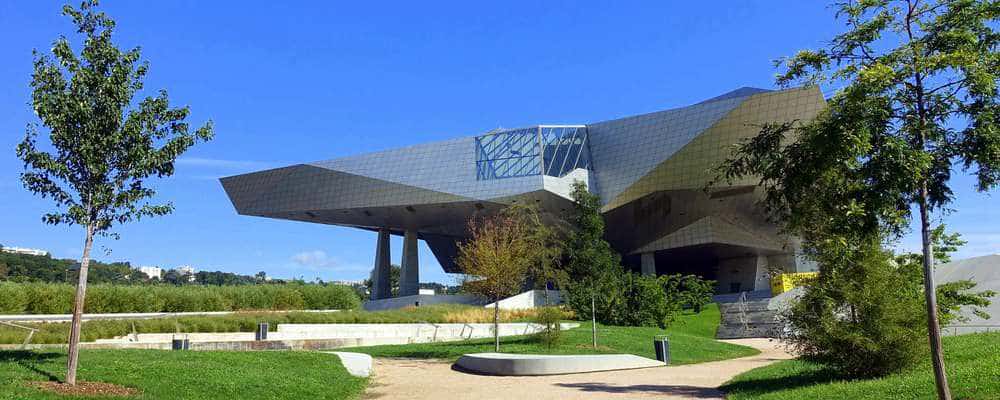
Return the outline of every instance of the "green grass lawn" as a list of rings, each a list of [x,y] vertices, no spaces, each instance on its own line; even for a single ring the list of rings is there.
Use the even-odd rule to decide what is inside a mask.
[[[598,326],[599,349],[592,348],[591,327],[590,322],[582,322],[580,327],[563,332],[563,340],[561,344],[551,349],[544,346],[531,337],[513,337],[501,338],[501,351],[511,353],[566,354],[623,353],[655,358],[652,341],[654,336],[665,334],[669,336],[672,364],[686,364],[726,359],[757,354],[758,350],[748,347],[735,345],[714,340],[714,334],[720,318],[718,307],[713,304],[698,314],[684,314],[668,329],[641,327]],[[468,341],[397,345],[387,345],[351,348],[343,350],[365,353],[378,357],[433,358],[454,360],[466,353],[493,352],[493,339],[477,339]]]
[[[90,350],[81,352],[78,380],[107,382],[138,389],[142,393],[128,398],[147,399],[237,399],[241,398],[274,399],[346,399],[358,397],[365,387],[368,380],[350,376],[335,355],[312,352],[190,352],[150,350]],[[65,372],[66,354],[55,352],[0,351],[0,399],[61,399],[72,398],[41,391],[27,385],[28,382],[62,379]]]
[[[798,360],[791,360],[752,370],[738,376],[721,388],[729,394],[729,399],[759,399],[763,400],[802,399],[936,399],[934,381],[929,361],[909,371],[879,379],[863,380],[846,380],[839,378],[837,374],[816,364]],[[1000,333],[962,335],[943,338],[947,371],[954,399],[1000,399]]]

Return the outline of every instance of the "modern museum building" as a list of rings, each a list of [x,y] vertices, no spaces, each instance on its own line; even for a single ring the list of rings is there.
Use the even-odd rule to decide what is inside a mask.
[[[705,187],[716,176],[714,169],[730,155],[735,144],[758,133],[765,123],[811,120],[824,107],[824,98],[817,86],[772,91],[745,87],[689,106],[610,120],[566,125],[538,125],[512,129],[499,129],[477,135],[348,157],[294,165],[223,178],[222,183],[238,214],[353,227],[378,232],[373,273],[373,300],[389,297],[389,235],[403,236],[399,296],[417,295],[419,278],[418,241],[423,239],[446,272],[461,273],[454,261],[460,243],[467,238],[467,222],[476,215],[487,215],[513,203],[535,203],[548,218],[570,218],[573,208],[570,192],[574,181],[582,182],[600,198],[607,228],[606,239],[621,254],[625,267],[648,274],[693,273],[718,281],[718,293],[768,289],[768,268],[792,272],[810,271],[812,266],[797,256],[796,240],[783,235],[767,218],[759,202],[761,194],[753,179]]]

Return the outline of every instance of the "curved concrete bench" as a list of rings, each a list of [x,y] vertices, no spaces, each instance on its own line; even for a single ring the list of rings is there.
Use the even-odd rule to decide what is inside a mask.
[[[455,364],[459,368],[477,373],[493,375],[510,376],[553,375],[656,367],[665,365],[664,362],[629,354],[587,355],[545,355],[523,354],[489,353],[464,354]]]

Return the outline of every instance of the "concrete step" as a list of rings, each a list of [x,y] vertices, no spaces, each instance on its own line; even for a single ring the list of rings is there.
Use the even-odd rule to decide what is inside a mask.
[[[746,308],[748,312],[759,312],[770,311],[767,302],[762,302],[756,303],[747,303]],[[720,311],[722,314],[737,313],[741,313],[741,309],[738,305],[733,304],[729,305],[720,305]]]
[[[774,323],[766,324],[763,323],[759,324],[749,324],[747,330],[741,325],[721,325],[718,329],[716,335],[717,339],[757,338],[770,338],[777,337],[780,332],[781,325]]]
[[[774,323],[776,315],[774,312],[749,312],[746,317],[749,323]],[[723,314],[721,324],[724,325],[730,325],[741,324],[742,322],[740,314],[736,313],[730,313],[728,314]]]
[[[724,303],[731,303],[738,302],[741,296],[741,293],[730,293],[713,296],[713,301],[721,304]],[[772,297],[771,294],[770,289],[757,291],[747,292],[747,299],[752,301],[753,300],[768,299]]]

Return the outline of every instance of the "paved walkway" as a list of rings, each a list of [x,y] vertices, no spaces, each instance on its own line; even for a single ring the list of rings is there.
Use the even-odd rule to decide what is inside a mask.
[[[714,362],[679,366],[553,376],[521,377],[482,376],[453,371],[449,362],[429,360],[376,359],[373,378],[364,399],[423,399],[434,400],[463,398],[486,399],[624,399],[647,398],[670,399],[723,399],[724,395],[717,387],[742,372],[791,357],[778,343],[765,339],[738,339],[726,341],[758,348],[763,353],[753,356]]]

